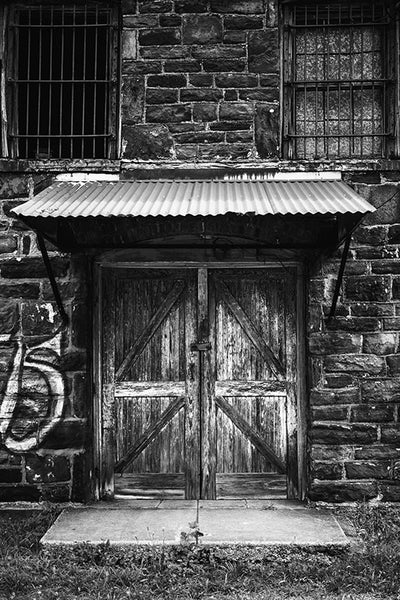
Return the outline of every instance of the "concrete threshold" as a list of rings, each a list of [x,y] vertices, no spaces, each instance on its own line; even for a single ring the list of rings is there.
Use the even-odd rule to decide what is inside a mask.
[[[40,541],[44,546],[73,545],[80,543],[98,544],[107,542],[111,545],[121,546],[132,545],[174,545],[193,543],[200,545],[227,546],[233,545],[254,546],[279,546],[312,547],[322,549],[347,547],[350,542],[331,511],[305,507],[299,503],[287,501],[245,500],[192,501],[178,500],[118,500],[110,503],[99,503],[91,506],[65,509]]]

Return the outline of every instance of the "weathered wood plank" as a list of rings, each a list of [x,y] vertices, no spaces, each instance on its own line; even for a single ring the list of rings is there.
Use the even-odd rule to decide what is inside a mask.
[[[103,274],[101,286],[101,301],[102,323],[101,339],[102,351],[102,436],[103,441],[101,467],[102,474],[101,491],[101,497],[112,497],[114,493],[114,466],[115,422],[114,407],[115,409],[114,388],[115,339],[115,279],[113,273]]]
[[[227,397],[232,396],[249,397],[260,396],[267,397],[269,396],[274,398],[278,396],[286,397],[286,385],[285,381],[268,380],[260,381],[243,380],[229,381],[231,380],[224,381],[220,380],[215,382],[215,390],[216,396],[220,396]]]
[[[285,473],[286,469],[285,463],[278,457],[274,451],[260,436],[249,424],[225,399],[218,397],[216,401],[217,406],[227,415],[236,426],[250,441],[257,449],[262,454],[277,467],[279,473]]]
[[[185,478],[184,474],[178,473],[141,473],[137,474],[129,474],[117,475],[115,478],[115,492],[119,495],[130,496],[138,498],[184,498]]]
[[[199,499],[200,495],[200,481],[201,473],[200,466],[201,462],[200,449],[200,407],[199,372],[200,360],[199,353],[191,351],[191,343],[197,340],[197,296],[196,283],[194,279],[190,278],[187,284],[187,288],[185,302],[185,350],[186,372],[186,395],[185,418],[185,495],[186,499]]]
[[[115,397],[137,398],[142,397],[181,397],[185,395],[186,386],[185,381],[124,381],[115,383]]]
[[[217,495],[218,499],[229,498],[257,498],[261,499],[278,498],[286,498],[286,476],[268,473],[217,473]]]
[[[123,360],[116,373],[116,379],[120,380],[124,377],[143,349],[153,336],[169,313],[170,311],[181,295],[185,287],[185,282],[181,280],[178,280],[157,310],[141,333],[136,339]]]
[[[268,363],[275,374],[283,376],[285,372],[284,368],[252,323],[245,311],[231,293],[225,284],[220,280],[216,280],[216,286],[219,294],[249,338],[257,348],[267,363]]]
[[[201,468],[202,479],[201,484],[201,498],[216,499],[215,475],[216,471],[216,442],[215,419],[215,403],[214,392],[215,362],[214,343],[209,350],[200,352],[200,379],[201,417],[201,455],[202,459]],[[215,316],[214,301],[209,289],[209,270],[201,267],[198,271],[198,292],[197,296],[198,306],[198,334],[200,343],[209,343],[213,336],[211,329]]]
[[[178,412],[185,404],[185,398],[176,398],[160,416],[160,418],[149,427],[126,453],[125,456],[118,460],[115,466],[115,472],[121,473],[127,465],[131,462],[155,439],[168,423]]]

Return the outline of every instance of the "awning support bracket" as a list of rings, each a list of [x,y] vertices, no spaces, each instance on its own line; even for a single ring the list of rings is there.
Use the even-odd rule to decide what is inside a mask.
[[[64,307],[60,293],[54,273],[51,264],[45,244],[44,238],[40,232],[36,231],[39,249],[40,249],[47,273],[49,280],[53,293],[61,318],[63,326],[68,326],[69,319]]]
[[[337,279],[331,306],[329,314],[327,318],[327,322],[328,326],[335,313],[338,299],[340,292],[341,287],[344,273],[349,251],[351,240],[351,233],[349,233],[345,239],[344,247],[342,255]]]

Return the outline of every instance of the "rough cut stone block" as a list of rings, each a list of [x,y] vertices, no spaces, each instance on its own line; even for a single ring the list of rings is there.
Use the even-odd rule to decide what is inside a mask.
[[[382,496],[382,502],[400,502],[400,486],[399,482],[391,481],[379,482],[379,490]]]
[[[390,472],[390,461],[371,461],[365,462],[358,461],[360,462],[351,462],[345,463],[345,470],[348,479],[382,479],[389,478]]]
[[[48,435],[40,448],[41,453],[48,454],[48,449],[55,450],[60,449],[64,450],[66,455],[68,448],[71,452],[76,452],[83,451],[85,441],[87,424],[83,419],[72,418],[70,419],[64,419],[55,426]]]
[[[203,13],[208,11],[208,0],[175,0],[175,11],[180,14],[185,13]]]
[[[354,458],[353,448],[350,446],[337,445],[339,446],[331,445],[313,445],[311,448],[311,456],[312,460],[317,461],[330,461],[339,462],[345,460],[349,460]]]
[[[400,354],[393,354],[395,355],[387,356],[386,359],[388,367],[388,374],[392,376],[399,376],[400,374]]]
[[[242,100],[253,100],[263,102],[273,103],[278,101],[279,93],[278,88],[270,88],[256,89],[241,89],[239,92],[239,98]],[[279,112],[278,107],[275,105],[267,108],[270,114],[267,117],[266,133],[274,134],[276,130],[275,120],[279,118]]]
[[[0,268],[2,277],[11,279],[20,278],[47,278],[47,272],[44,264],[42,258],[24,258],[21,260],[12,259],[0,264]],[[58,257],[52,257],[51,260],[52,269],[55,277],[63,277],[67,274],[69,266],[69,259]]]
[[[378,333],[374,334],[365,334],[363,337],[363,353],[370,353],[379,355],[383,355],[390,354],[394,353],[397,347],[397,335],[393,333]]]
[[[342,389],[326,389],[328,388],[312,390],[310,394],[310,403],[313,405],[323,405],[346,404],[351,404],[358,403],[360,399],[360,391],[358,387],[353,386],[351,387],[346,387]]]
[[[329,323],[329,330],[338,330],[352,332],[371,332],[376,331],[381,329],[381,322],[378,318],[362,317],[334,317]]]
[[[218,60],[223,59],[246,58],[246,48],[244,44],[242,45],[225,45],[195,46],[191,48],[191,53],[193,58],[204,59],[206,60],[211,59]],[[230,69],[226,69],[224,65],[220,64],[219,68],[215,69],[219,72],[232,70]],[[212,70],[208,68],[207,63],[204,63],[204,70]]]
[[[361,334],[329,332],[330,333],[314,333],[309,336],[309,350],[311,354],[318,355],[324,355],[346,353],[361,353],[362,339]]]
[[[247,142],[249,143],[253,142],[253,136],[252,132],[228,132],[226,135],[226,139],[227,143],[243,142]]]
[[[136,123],[142,120],[144,108],[144,77],[142,76],[132,77],[123,77],[122,84],[122,90],[121,107],[124,123]]]
[[[145,60],[164,60],[181,59],[190,58],[190,47],[186,46],[151,46],[140,48],[140,57]]]
[[[180,134],[174,136],[176,141],[180,143],[219,143],[224,141],[224,134],[221,132],[217,132],[203,131],[201,132],[192,132]]]
[[[71,499],[70,496],[70,486],[65,484],[59,485],[53,485],[44,485],[41,490],[41,499],[44,501],[56,503],[67,502]]]
[[[375,226],[367,227],[360,226],[356,230],[353,238],[357,244],[374,245],[381,245],[387,243],[388,233],[388,229],[386,226],[379,225]]]
[[[374,206],[380,209],[373,213],[366,215],[363,221],[365,225],[381,225],[385,223],[400,223],[400,205],[398,201],[398,196],[394,196],[400,187],[394,184],[368,185],[357,185],[356,189],[364,198]]]
[[[149,104],[160,104],[164,103],[168,104],[171,103],[173,104],[178,102],[178,89],[158,88],[148,88],[146,92],[146,102]]]
[[[213,76],[209,74],[205,74],[201,73],[203,74],[197,74],[189,75],[189,84],[195,87],[211,87],[213,84]]]
[[[381,429],[381,442],[389,444],[400,444],[400,425],[384,425]]]
[[[17,239],[15,236],[9,235],[3,235],[1,236],[0,237],[0,253],[2,254],[11,253],[17,250]]]
[[[26,460],[26,479],[28,483],[49,483],[63,481],[69,481],[71,477],[70,464],[68,458],[63,456],[28,456]]]
[[[228,87],[232,88],[255,87],[258,85],[258,77],[255,75],[244,74],[230,73],[225,74],[216,75],[215,80],[217,87]]]
[[[177,123],[184,121],[191,121],[191,106],[183,104],[174,106],[170,105],[156,105],[148,107],[146,111],[146,118],[147,122],[160,123],[176,122]]]
[[[148,87],[152,87],[173,88],[185,87],[187,82],[185,75],[181,74],[167,74],[163,75],[149,75],[147,83]]]
[[[150,1],[139,2],[139,9],[140,13],[167,13],[172,11],[172,2],[169,0],[148,0]]]
[[[248,14],[259,13],[259,14],[264,12],[264,4],[263,0],[211,0],[211,10],[212,12]]]
[[[227,31],[226,33],[225,31],[223,38],[223,42],[227,44],[236,44],[236,43],[240,44],[245,42],[247,36],[245,31]]]
[[[21,198],[25,197],[29,195],[29,179],[26,175],[16,174],[18,175],[5,174],[0,175],[0,199]]]
[[[218,121],[220,122],[210,124],[210,130],[233,131],[242,130],[242,131],[246,130],[250,130],[252,127],[252,121]]]
[[[248,64],[250,72],[263,73],[279,72],[278,34],[278,29],[269,29],[265,31],[250,32],[248,42]]]
[[[245,70],[246,65],[246,61],[243,59],[230,59],[225,58],[221,59],[203,59],[203,65],[205,72],[219,72],[224,71],[237,72],[241,72]]]
[[[162,69],[162,65],[161,61],[148,60],[146,61],[124,62],[122,66],[122,73],[123,77],[127,75],[133,76],[136,75],[154,74],[161,73]]]
[[[363,373],[364,375],[373,374],[377,375],[383,373],[385,370],[385,362],[384,358],[373,355],[359,354],[350,354],[346,355],[333,355],[325,357],[324,362],[325,369],[330,372],[341,371],[353,371]]]
[[[217,119],[217,115],[218,105],[215,103],[199,103],[193,105],[193,119],[196,121],[214,121]]]
[[[343,467],[340,463],[314,461],[312,465],[312,479],[329,480],[338,480],[342,479],[343,473]]]
[[[175,148],[176,152],[176,156],[178,159],[188,161],[193,160],[197,158],[197,146],[192,144],[183,144],[181,145],[177,144]]]
[[[137,34],[135,30],[124,29],[122,33],[122,55],[123,59],[128,60],[135,60],[137,56]]]
[[[363,460],[368,459],[385,459],[400,458],[400,448],[395,446],[381,445],[376,444],[376,445],[369,446],[357,448],[355,448],[354,458]]]
[[[314,425],[311,432],[313,443],[338,444],[371,443],[377,440],[377,428],[372,425],[361,425],[329,423]]]
[[[372,268],[372,272],[378,274],[400,274],[400,261],[397,259],[392,259],[390,260],[376,260],[371,263]]]
[[[5,301],[3,300],[0,304],[0,334],[7,334],[11,332],[16,329],[19,311],[18,310],[18,305],[15,301],[9,300]]]
[[[157,27],[159,23],[159,19],[158,15],[130,15],[123,18],[123,28],[152,28]]]
[[[389,422],[394,420],[394,407],[391,405],[380,404],[376,406],[372,405],[362,405],[356,406],[351,409],[351,422],[374,422],[376,423]]]
[[[372,499],[377,497],[378,492],[376,482],[372,482],[328,481],[326,483],[318,482],[312,482],[309,496],[310,500],[317,501],[337,502],[356,501],[363,501]]]
[[[181,35],[179,29],[165,28],[161,29],[157,28],[152,30],[143,30],[139,31],[139,41],[140,45],[145,46],[152,46],[157,45],[159,46],[181,44]]]
[[[348,406],[320,406],[312,408],[312,421],[343,421],[347,420],[349,411]]]
[[[395,300],[399,300],[400,298],[400,278],[393,278],[392,285],[392,298]]]
[[[161,27],[180,27],[182,23],[182,19],[180,16],[176,15],[163,15],[165,14],[159,16],[159,22]]]
[[[361,384],[361,393],[363,402],[373,403],[376,402],[383,402],[387,403],[392,402],[400,402],[400,379],[381,379],[383,380],[369,381],[363,381]]]
[[[131,127],[124,127],[122,133],[123,139],[126,144],[124,155],[127,158],[137,158],[145,160],[171,157],[173,153],[173,140],[167,127],[163,125],[138,125]]]
[[[386,318],[383,320],[384,330],[392,330],[399,331],[400,329],[400,317],[395,317],[391,318]]]
[[[197,15],[191,14],[183,17],[183,44],[214,44],[222,42],[223,32],[222,22],[220,17],[216,15]]]
[[[365,277],[348,277],[345,284],[346,298],[351,300],[368,301],[373,301],[386,302],[390,297],[390,281],[388,277],[363,276]]]
[[[224,21],[225,28],[233,30],[242,30],[263,29],[263,18],[260,16],[252,16],[227,16]]]
[[[381,303],[352,303],[351,306],[351,312],[352,316],[359,317],[365,317],[394,316],[394,307],[392,303],[383,304]]]
[[[253,113],[253,108],[250,104],[244,103],[234,103],[222,102],[220,108],[220,116],[221,120],[227,120],[240,121],[247,118],[251,117]]]

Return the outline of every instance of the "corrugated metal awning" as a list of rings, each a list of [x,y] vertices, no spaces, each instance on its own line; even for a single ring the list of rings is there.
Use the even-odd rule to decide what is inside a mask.
[[[104,217],[213,216],[228,214],[285,215],[361,214],[375,211],[374,207],[366,201],[348,185],[341,181],[244,181],[210,180],[199,181],[187,180],[113,181],[86,182],[58,182],[45,189],[32,199],[15,208],[13,212],[19,217],[44,218]]]

